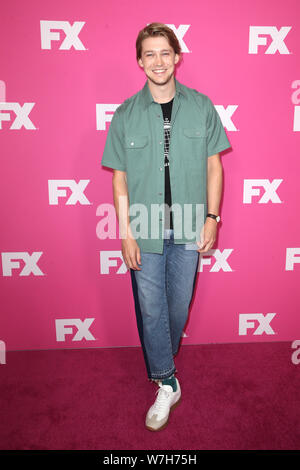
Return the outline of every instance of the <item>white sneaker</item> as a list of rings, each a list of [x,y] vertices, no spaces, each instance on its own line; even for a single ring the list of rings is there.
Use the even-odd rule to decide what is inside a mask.
[[[166,427],[168,423],[170,413],[180,402],[181,395],[181,391],[178,379],[176,377],[177,388],[175,392],[173,392],[173,388],[169,385],[162,385],[161,381],[158,382],[159,387],[157,391],[158,395],[154,403],[148,411],[146,418],[146,429],[153,431],[157,431],[162,429]]]

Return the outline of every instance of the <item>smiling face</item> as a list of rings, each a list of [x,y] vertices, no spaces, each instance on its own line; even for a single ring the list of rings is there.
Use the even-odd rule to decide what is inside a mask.
[[[158,86],[166,85],[172,78],[174,74],[175,66],[179,60],[179,55],[174,52],[167,39],[163,36],[157,36],[155,37],[150,37],[143,40],[141,57],[138,61],[138,63],[143,69],[148,79],[154,84]]]

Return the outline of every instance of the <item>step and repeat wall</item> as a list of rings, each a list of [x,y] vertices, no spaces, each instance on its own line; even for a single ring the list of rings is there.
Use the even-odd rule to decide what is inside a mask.
[[[299,336],[300,262],[299,180],[300,175],[300,8],[297,0],[198,1],[114,0],[107,2],[87,0],[14,1],[2,5],[0,21],[1,66],[0,70],[1,226],[1,295],[0,340],[10,350],[139,346],[130,276],[123,259],[113,203],[112,170],[101,166],[101,159],[111,119],[117,106],[144,86],[145,76],[135,61],[135,41],[138,33],[146,24],[156,21],[168,24],[175,32],[181,44],[184,57],[175,75],[180,82],[209,96],[219,114],[232,148],[221,155],[224,171],[224,187],[221,205],[221,221],[214,249],[200,256],[195,293],[181,344],[272,341],[293,341]]]

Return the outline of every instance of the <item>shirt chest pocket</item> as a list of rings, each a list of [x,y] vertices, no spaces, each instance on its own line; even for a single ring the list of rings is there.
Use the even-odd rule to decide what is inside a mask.
[[[201,141],[201,139],[205,139],[207,136],[207,132],[205,127],[198,127],[196,128],[184,128],[183,131],[184,135],[188,138],[193,139],[198,139],[200,143]]]
[[[146,135],[136,135],[128,134],[124,139],[124,147],[126,158],[126,163],[127,171],[131,178],[136,178],[140,174],[145,172],[149,163],[147,157],[149,154],[149,137]]]
[[[183,136],[185,161],[186,165],[191,166],[191,168],[202,168],[205,159],[207,155],[207,131],[205,126],[198,126],[194,128],[182,128]]]
[[[126,136],[124,140],[124,146],[127,150],[128,149],[135,151],[138,151],[145,148],[148,144],[148,136],[144,135],[137,135],[133,136]],[[137,152],[133,152],[133,154],[135,153]]]

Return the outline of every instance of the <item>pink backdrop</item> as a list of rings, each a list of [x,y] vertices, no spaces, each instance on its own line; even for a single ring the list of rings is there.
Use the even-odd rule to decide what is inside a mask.
[[[300,223],[299,219],[300,129],[300,9],[298,0],[273,1],[249,0],[184,1],[172,0],[146,2],[139,0],[112,0],[108,2],[67,0],[17,2],[13,0],[1,7],[0,30],[1,58],[0,97],[1,180],[1,301],[0,340],[5,342],[7,350],[135,346],[139,345],[129,271],[122,269],[120,240],[102,240],[97,237],[97,225],[102,218],[96,208],[105,203],[113,204],[111,180],[112,172],[100,164],[110,118],[115,107],[142,87],[146,79],[135,62],[135,40],[139,30],[151,21],[160,21],[172,26],[183,44],[184,60],[176,74],[179,81],[208,95],[216,106],[233,149],[222,156],[224,171],[224,192],[221,208],[222,223],[214,250],[200,259],[196,291],[182,344],[295,340],[299,334]]]

